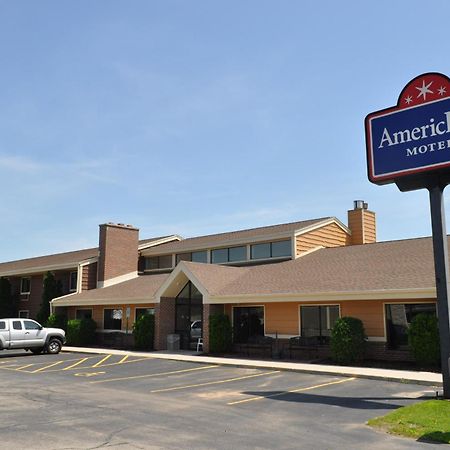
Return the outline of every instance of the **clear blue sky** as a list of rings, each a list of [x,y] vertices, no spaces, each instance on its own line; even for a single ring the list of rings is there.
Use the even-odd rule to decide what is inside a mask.
[[[0,0],[0,262],[97,245],[99,223],[110,221],[130,223],[140,228],[142,238],[173,233],[190,236],[332,215],[346,222],[346,213],[354,199],[364,199],[377,214],[379,241],[431,234],[427,190],[401,194],[394,185],[378,187],[367,181],[363,120],[367,113],[394,105],[403,86],[419,73],[434,71],[450,74],[450,59],[447,52],[449,1],[320,1],[124,1],[12,1]]]

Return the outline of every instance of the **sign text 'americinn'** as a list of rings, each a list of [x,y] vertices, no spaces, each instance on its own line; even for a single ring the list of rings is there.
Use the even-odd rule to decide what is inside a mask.
[[[414,174],[440,170],[444,168],[450,168],[450,79],[444,75],[435,73],[429,73],[420,76],[411,81],[403,90],[398,100],[397,106],[369,114],[365,119],[368,172],[370,181],[379,184],[389,183]]]

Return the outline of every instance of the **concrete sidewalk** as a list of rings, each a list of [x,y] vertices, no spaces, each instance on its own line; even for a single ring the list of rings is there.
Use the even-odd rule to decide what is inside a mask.
[[[310,373],[335,375],[355,377],[371,379],[378,379],[390,381],[419,384],[433,386],[442,386],[442,375],[437,373],[413,371],[395,370],[371,368],[313,364],[307,363],[258,360],[250,359],[215,357],[205,356],[190,352],[183,352],[177,353],[164,351],[150,352],[143,352],[96,348],[89,348],[65,346],[63,351],[76,353],[109,354],[124,355],[182,361],[211,364],[226,365],[238,367],[264,368]]]

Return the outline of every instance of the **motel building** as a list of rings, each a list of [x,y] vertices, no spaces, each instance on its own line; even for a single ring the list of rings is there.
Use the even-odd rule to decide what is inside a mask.
[[[406,330],[413,317],[422,312],[436,314],[436,297],[431,237],[376,243],[376,216],[363,201],[355,201],[353,209],[349,210],[346,225],[334,216],[184,239],[175,235],[139,240],[139,229],[129,225],[109,223],[100,225],[98,248],[89,249],[10,262],[0,263],[0,277],[8,277],[18,300],[20,317],[36,317],[41,300],[43,276],[49,270],[61,281],[65,295],[52,301],[52,312],[66,315],[70,319],[90,317],[96,321],[99,340],[106,344],[119,336],[122,343],[132,344],[132,325],[139,316],[146,313],[155,314],[155,349],[163,350],[178,337],[180,349],[195,350],[200,338],[205,352],[209,351],[209,316],[218,313],[228,314],[233,327],[235,350],[249,355],[268,350],[274,356],[301,358],[323,357],[328,355],[330,330],[338,317],[350,316],[362,319],[368,339],[367,358],[410,360]],[[302,345],[293,352],[290,346],[291,338],[300,336]],[[313,352],[308,352],[308,342]]]

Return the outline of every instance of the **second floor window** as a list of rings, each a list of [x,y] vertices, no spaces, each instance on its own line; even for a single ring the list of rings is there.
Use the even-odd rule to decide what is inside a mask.
[[[21,289],[20,293],[23,294],[29,294],[31,289],[31,279],[27,277],[25,278],[21,278]]]
[[[76,291],[77,289],[77,283],[78,275],[77,271],[72,271],[74,272],[70,272],[70,274],[69,287],[70,291]]]

